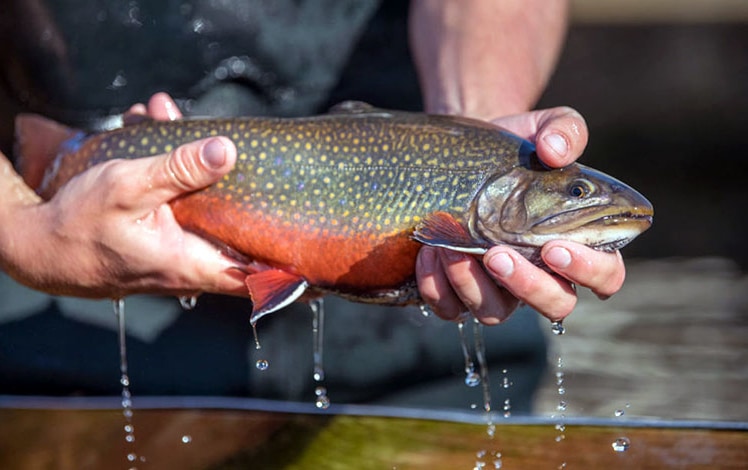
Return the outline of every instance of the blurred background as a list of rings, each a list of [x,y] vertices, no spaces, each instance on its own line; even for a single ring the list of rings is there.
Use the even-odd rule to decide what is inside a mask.
[[[748,264],[748,225],[745,221],[748,193],[745,142],[748,106],[748,1],[616,1],[574,0],[573,23],[559,67],[540,105],[545,106],[565,104],[575,107],[586,117],[591,137],[583,162],[618,176],[644,193],[655,206],[655,223],[651,229],[623,251],[629,272],[623,291],[603,304],[585,293],[577,309],[567,322],[567,334],[552,343],[569,370],[569,398],[578,413],[609,417],[628,402],[634,414],[667,418],[748,419],[748,369],[748,282],[744,272]],[[559,400],[552,382],[542,392],[540,410]]]

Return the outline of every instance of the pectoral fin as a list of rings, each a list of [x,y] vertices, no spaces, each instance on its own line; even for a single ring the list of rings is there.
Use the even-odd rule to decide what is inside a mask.
[[[445,248],[457,251],[473,254],[484,254],[488,249],[488,245],[482,242],[474,240],[463,226],[450,214],[443,212],[436,212],[429,215],[421,222],[416,227],[413,234],[413,239],[426,245]]]
[[[248,275],[245,279],[245,283],[249,291],[253,304],[253,310],[249,321],[254,324],[263,316],[276,311],[290,304],[296,300],[304,293],[308,286],[307,281],[297,275],[278,269],[273,268]]]

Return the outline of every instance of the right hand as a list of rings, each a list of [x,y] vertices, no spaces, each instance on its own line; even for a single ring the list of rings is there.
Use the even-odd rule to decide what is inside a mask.
[[[179,226],[169,205],[172,199],[215,183],[233,168],[236,160],[236,147],[226,137],[214,137],[186,144],[166,154],[135,160],[112,160],[93,167],[72,179],[47,202],[3,201],[1,214],[4,227],[0,231],[0,258],[4,270],[24,285],[54,294],[96,298],[116,298],[135,293],[154,293],[174,295],[195,295],[203,291],[248,296],[239,263],[223,255],[216,246]],[[153,97],[148,107],[136,104],[128,115],[147,114],[155,118],[179,118],[178,110],[166,95],[160,94]]]

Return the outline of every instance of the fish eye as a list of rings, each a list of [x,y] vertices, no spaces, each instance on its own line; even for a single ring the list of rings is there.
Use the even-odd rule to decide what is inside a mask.
[[[589,196],[593,193],[594,188],[590,182],[585,180],[577,180],[570,184],[567,191],[569,195],[574,198],[581,199],[585,198]]]

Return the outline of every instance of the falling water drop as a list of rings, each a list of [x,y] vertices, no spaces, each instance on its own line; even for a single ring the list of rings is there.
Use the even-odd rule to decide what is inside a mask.
[[[429,305],[425,304],[420,304],[419,307],[421,313],[424,317],[428,317],[433,315],[434,313],[432,309]]]
[[[464,329],[465,323],[464,321],[457,324],[460,340],[461,349],[463,356],[465,367],[464,365],[465,377],[465,384],[470,387],[476,387],[480,382],[480,376],[475,372],[475,368],[469,349],[466,335]]]
[[[189,435],[183,435],[181,438],[181,442],[185,444],[191,443],[192,441],[192,437]]]
[[[196,307],[197,303],[197,296],[181,296],[178,298],[181,307],[185,310],[192,310]]]
[[[473,324],[473,328],[475,351],[480,373],[480,379],[482,387],[484,406],[484,411],[489,412],[491,411],[491,405],[490,382],[488,379],[488,365],[486,357],[486,353],[484,337],[483,326],[477,319],[474,319]]]
[[[630,440],[626,437],[621,437],[617,439],[611,444],[613,450],[616,452],[624,452],[628,450],[630,446]]]
[[[511,415],[511,402],[510,398],[506,398],[504,401],[503,412],[504,410],[504,418],[509,418]]]
[[[256,323],[256,321],[252,322],[252,320],[250,323],[252,328],[256,351],[261,349],[261,345],[259,339]]]
[[[559,400],[557,407],[558,414],[555,429],[560,433],[555,437],[556,442],[562,442],[565,438],[565,412],[568,406],[566,401],[562,400]],[[556,381],[557,389],[559,397],[565,395],[565,387],[563,386],[565,377],[563,360],[560,355],[557,360]]]
[[[555,321],[551,323],[551,330],[554,335],[562,335],[565,333],[565,329],[561,320],[557,321]]]
[[[132,420],[133,416],[131,391],[129,390],[130,382],[128,371],[126,339],[125,304],[124,299],[113,299],[113,309],[117,321],[120,368],[121,400],[122,413],[125,420],[125,440],[130,446],[134,445],[135,439],[135,429]],[[137,455],[134,451],[127,454],[128,461],[132,462],[137,459]]]
[[[315,388],[316,401],[315,399],[315,406],[319,409],[327,409],[330,405],[330,401],[328,395],[327,397],[327,392],[326,388],[322,386],[319,386]]]
[[[261,371],[266,371],[269,367],[269,363],[267,360],[263,359],[258,359],[255,364],[256,368]]]
[[[616,417],[620,417],[624,415],[625,414],[624,410],[620,409],[616,409],[618,410],[615,410],[614,415]]]
[[[323,349],[324,325],[324,309],[323,298],[311,300],[309,304],[312,311],[313,356],[313,379],[317,382],[321,382],[324,380]]]

